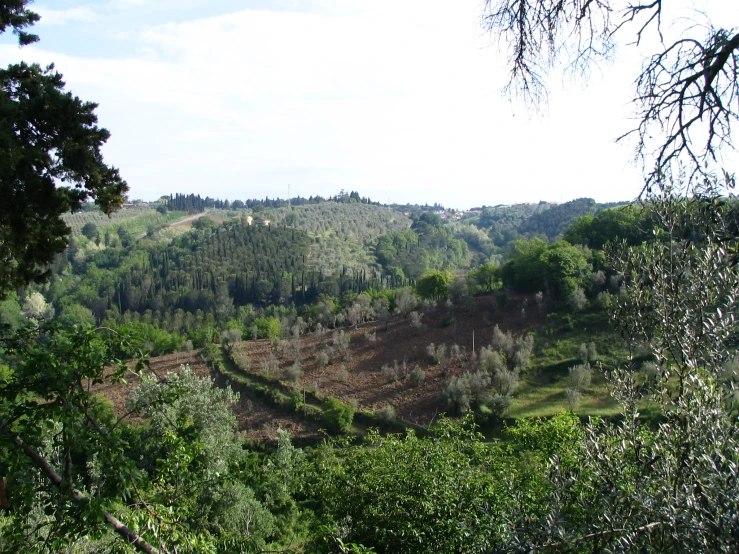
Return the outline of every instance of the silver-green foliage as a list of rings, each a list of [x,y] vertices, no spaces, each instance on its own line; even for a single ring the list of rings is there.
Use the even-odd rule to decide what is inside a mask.
[[[139,385],[131,392],[128,403],[130,408],[147,420],[151,434],[163,441],[179,425],[186,424],[196,436],[202,448],[204,479],[215,475],[227,473],[229,464],[238,459],[241,452],[241,445],[236,432],[238,425],[231,406],[238,401],[238,394],[233,392],[230,387],[223,389],[214,387],[212,379],[198,377],[188,365],[182,365],[180,371],[167,373],[164,384],[152,376],[144,377]]]
[[[739,446],[736,422],[727,402],[734,394],[733,378],[726,379],[725,362],[731,358],[730,341],[736,330],[735,317],[739,286],[733,251],[732,209],[713,179],[687,195],[667,185],[648,199],[656,220],[654,239],[635,249],[617,245],[608,252],[611,266],[625,277],[625,293],[615,298],[614,323],[633,346],[646,344],[656,360],[646,376],[633,362],[607,372],[613,395],[622,407],[623,419],[620,423],[592,422],[585,427],[585,439],[577,450],[577,464],[565,464],[555,454],[548,467],[548,491],[543,513],[512,514],[499,539],[505,550],[529,550],[627,552],[735,552],[739,533]],[[639,413],[646,401],[662,407],[662,422],[649,426]]]

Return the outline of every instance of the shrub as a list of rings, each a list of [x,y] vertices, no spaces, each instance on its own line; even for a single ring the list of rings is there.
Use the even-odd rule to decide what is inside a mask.
[[[277,358],[274,353],[270,352],[268,356],[262,361],[261,365],[261,369],[263,373],[270,374],[276,372],[279,368],[279,363]]]
[[[223,343],[230,347],[231,347],[241,340],[242,336],[242,330],[238,328],[232,328],[222,332],[221,337]]]
[[[418,387],[421,383],[425,377],[425,373],[418,364],[413,369],[410,374],[410,379],[413,386]]]
[[[581,394],[578,390],[570,389],[565,390],[565,395],[568,405],[569,410],[574,411],[579,407],[581,400]]]
[[[293,385],[297,385],[303,377],[303,372],[298,361],[291,366],[285,370],[285,379],[292,383]]]
[[[490,347],[482,347],[479,356],[479,364],[480,370],[488,374],[492,374],[493,372],[505,367],[505,363],[504,356],[499,352]]]
[[[324,420],[329,430],[335,432],[344,433],[350,430],[354,415],[354,411],[351,406],[344,403],[334,397],[330,397],[322,404]]]
[[[591,341],[588,345],[587,349],[588,353],[588,360],[589,362],[593,362],[597,361],[598,355],[597,349],[595,343]]]
[[[607,291],[601,291],[596,297],[596,304],[602,308],[607,309],[609,308],[612,302],[612,298],[611,294]]]
[[[247,352],[242,350],[233,355],[233,359],[239,369],[243,371],[248,372],[251,368],[251,361],[249,356]]]
[[[464,362],[466,358],[466,351],[465,347],[455,344],[450,348],[450,355],[454,362],[460,364]]]
[[[388,364],[384,364],[381,369],[382,375],[386,378],[388,382],[396,382],[399,378],[397,363],[397,360],[392,366]]]
[[[578,286],[569,296],[568,299],[568,303],[573,312],[579,311],[586,307],[587,301],[585,294]]]
[[[452,377],[445,385],[442,394],[442,400],[449,412],[453,414],[463,414],[467,412],[475,401],[487,394],[490,384],[490,377],[480,372],[475,373],[465,373],[457,377]]]
[[[509,396],[514,393],[518,386],[519,382],[519,372],[516,370],[509,370],[504,367],[502,367],[492,373],[492,385],[499,394],[503,396]]]
[[[515,352],[515,340],[509,330],[504,334],[496,324],[493,330],[493,334],[491,342],[491,346],[496,350],[505,354],[507,359],[511,359]]]
[[[319,353],[316,357],[316,361],[321,367],[325,367],[329,365],[331,361],[331,358],[328,351],[325,349]]]
[[[540,291],[536,293],[535,298],[539,312],[541,313],[544,309],[545,303],[544,296],[542,291]]]
[[[394,422],[396,419],[396,412],[395,408],[391,405],[386,405],[377,413],[381,421],[388,423]]]
[[[570,368],[569,371],[569,380],[571,389],[578,391],[588,387],[591,383],[592,371],[590,366],[587,362]]]
[[[509,409],[512,402],[512,399],[510,395],[496,394],[486,399],[485,403],[480,406],[480,412],[486,415],[491,415],[498,418],[503,417]]]

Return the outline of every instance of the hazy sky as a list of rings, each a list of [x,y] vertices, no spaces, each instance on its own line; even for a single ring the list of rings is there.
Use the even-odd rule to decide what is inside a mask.
[[[639,54],[632,49],[591,79],[587,87],[564,85],[556,78],[547,112],[539,117],[500,97],[506,76],[502,57],[480,26],[481,0],[242,0],[119,0],[103,1],[49,0],[32,5],[43,17],[35,29],[42,42],[20,50],[9,35],[0,39],[0,64],[22,60],[56,64],[73,93],[98,103],[99,122],[113,133],[104,150],[106,161],[118,167],[130,186],[132,198],[153,199],[176,191],[229,199],[286,196],[288,183],[294,195],[331,195],[343,188],[385,202],[438,202],[454,208],[542,200],[558,201],[587,196],[603,201],[632,199],[640,189],[640,172],[630,164],[631,148],[613,141],[630,127],[632,82],[639,69]],[[733,0],[724,1],[729,14]]]

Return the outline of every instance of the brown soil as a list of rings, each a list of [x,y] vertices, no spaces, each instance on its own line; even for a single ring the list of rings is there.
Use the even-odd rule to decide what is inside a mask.
[[[334,396],[346,402],[356,402],[359,408],[375,412],[391,404],[402,422],[423,425],[429,423],[443,410],[439,400],[445,382],[452,376],[474,369],[468,355],[473,351],[473,332],[476,352],[490,343],[493,328],[496,324],[503,330],[518,335],[531,331],[540,323],[533,297],[514,295],[505,310],[494,309],[495,298],[491,296],[475,298],[469,306],[450,309],[443,307],[424,313],[421,330],[414,328],[409,319],[396,318],[386,329],[383,323],[372,322],[342,330],[351,337],[350,344],[351,360],[346,360],[337,353],[328,367],[321,367],[315,357],[327,344],[331,344],[333,331],[328,331],[322,342],[315,333],[301,336],[301,366],[304,373],[304,385],[324,397]],[[316,435],[319,425],[282,412],[255,398],[242,394],[239,405],[234,407],[241,429],[249,439],[273,439],[277,428],[287,429],[295,438]],[[201,360],[197,351],[159,357],[151,359],[151,370],[159,375],[179,369],[180,364],[189,363],[198,375],[209,375],[210,371]],[[449,361],[446,375],[442,375],[441,367],[433,364],[426,352],[428,343],[463,346],[467,353],[467,359],[460,362]],[[407,379],[390,383],[380,370],[384,364],[402,363],[405,358],[409,373],[418,364],[426,376],[417,388]],[[234,350],[235,354],[247,351],[253,372],[258,370],[272,349],[268,340],[240,342]],[[100,386],[94,389],[110,399],[121,414],[127,393],[139,380],[133,376],[126,386]],[[280,361],[280,375],[293,364],[288,356]],[[526,320],[521,319],[521,310],[525,299],[528,303]],[[452,314],[456,323],[443,327],[443,320]],[[377,341],[373,344],[366,335],[376,333]]]
[[[173,227],[176,226],[192,227],[195,220],[196,220],[202,217],[206,217],[214,222],[214,223],[219,224],[223,223],[225,219],[221,217],[203,212],[204,213],[199,213],[180,220],[169,225]]]

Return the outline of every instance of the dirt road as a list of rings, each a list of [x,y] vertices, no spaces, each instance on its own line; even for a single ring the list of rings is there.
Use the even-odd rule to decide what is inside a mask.
[[[171,227],[181,225],[200,218],[209,214],[206,210],[205,212],[198,213],[184,218],[176,221],[172,223],[165,225],[165,227]],[[143,233],[136,238],[141,239],[145,237],[147,233]]]

